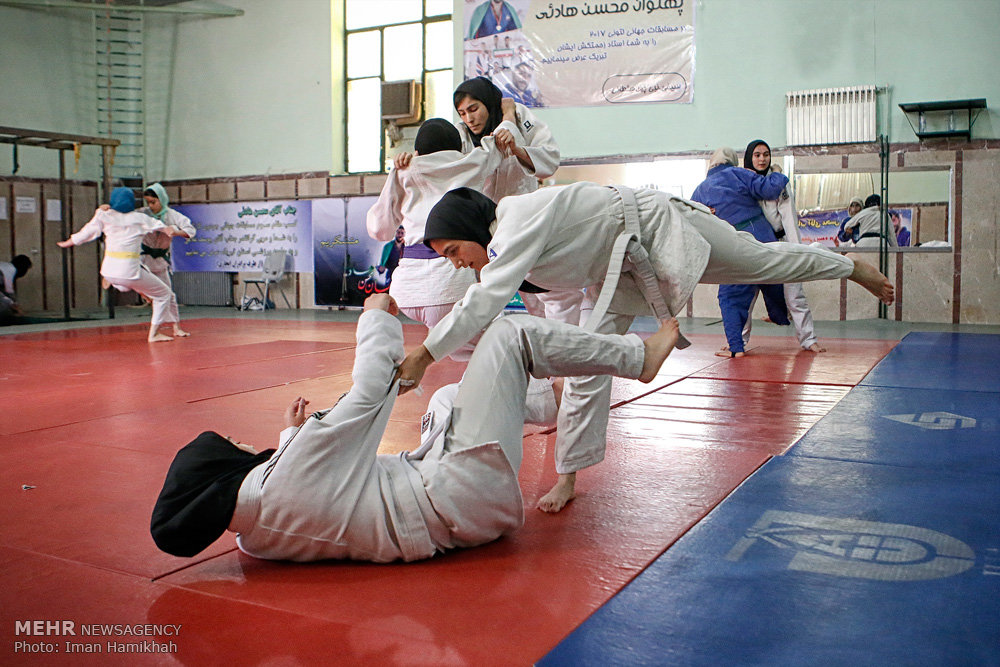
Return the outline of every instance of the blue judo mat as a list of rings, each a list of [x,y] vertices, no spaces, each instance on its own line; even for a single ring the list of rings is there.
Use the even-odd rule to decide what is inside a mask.
[[[857,387],[851,391],[789,451],[789,457],[805,456],[974,473],[1000,475],[1000,393],[871,387]]]
[[[769,461],[711,513],[538,663],[542,665],[971,665],[1000,664],[1000,463],[997,420],[1000,413],[1000,335],[911,334],[792,449],[790,455]]]
[[[860,386],[873,386],[971,391],[1000,392],[1000,336],[993,334],[964,334],[940,332],[915,332],[907,335],[861,382]]]

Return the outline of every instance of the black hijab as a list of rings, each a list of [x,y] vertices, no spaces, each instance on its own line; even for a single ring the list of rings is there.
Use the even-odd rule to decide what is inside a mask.
[[[768,170],[766,169],[762,171],[758,170],[753,166],[752,157],[754,149],[760,145],[764,145],[770,152],[770,147],[764,140],[754,140],[748,144],[744,155],[743,166],[748,169],[752,170],[762,176],[767,176]]]
[[[881,206],[881,200],[880,195],[876,194],[872,194],[867,197],[864,203],[864,208],[868,208],[876,206]]]
[[[415,151],[420,155],[426,155],[445,150],[461,151],[461,137],[458,131],[452,123],[444,119],[438,118],[432,118],[425,121],[418,130],[414,143]]]
[[[488,78],[480,76],[465,81],[456,88],[453,97],[453,103],[457,111],[459,103],[467,96],[472,98],[482,103],[488,111],[489,116],[483,130],[479,135],[470,132],[474,146],[480,146],[482,136],[489,136],[503,120],[503,113],[501,108],[502,92]]]
[[[430,241],[440,239],[451,239],[475,242],[485,249],[493,237],[489,229],[496,216],[496,204],[482,193],[467,187],[459,187],[448,192],[433,207],[428,215],[424,235],[424,244],[430,247]]]
[[[240,449],[227,439],[214,432],[206,431],[179,451],[172,462],[152,513],[150,528],[154,542],[164,552],[177,556],[191,557],[196,555],[209,546],[225,532],[231,521],[236,506],[239,488],[252,469],[268,460],[275,450],[271,449],[255,454]]]
[[[461,187],[450,191],[430,210],[425,227],[424,242],[429,248],[431,240],[444,239],[461,240],[473,242],[487,249],[492,237],[489,227],[496,218],[496,204],[482,193],[466,187]],[[519,288],[520,292],[535,293],[543,293],[549,291],[524,280]]]

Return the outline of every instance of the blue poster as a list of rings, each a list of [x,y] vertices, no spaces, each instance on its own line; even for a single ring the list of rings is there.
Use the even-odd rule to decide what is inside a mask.
[[[323,199],[313,201],[313,262],[315,269],[315,304],[326,306],[361,306],[367,296],[377,292],[388,292],[392,267],[384,259],[387,244],[371,239],[368,235],[366,225],[367,212],[377,197],[349,197],[342,199]]]
[[[197,230],[197,235],[191,239],[174,238],[171,252],[174,271],[218,271],[235,272],[260,270],[265,257],[273,251],[284,250],[291,259],[291,272],[307,273],[313,271],[313,254],[310,246],[312,237],[312,202],[308,200],[289,200],[179,205],[175,207],[177,211],[189,217]]]

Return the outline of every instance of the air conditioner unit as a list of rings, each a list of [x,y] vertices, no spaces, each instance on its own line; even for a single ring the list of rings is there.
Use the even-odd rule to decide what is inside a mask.
[[[403,81],[386,81],[381,83],[381,116],[384,121],[389,121],[395,125],[410,125],[418,123],[422,114],[421,106],[422,84],[414,80],[405,80]]]

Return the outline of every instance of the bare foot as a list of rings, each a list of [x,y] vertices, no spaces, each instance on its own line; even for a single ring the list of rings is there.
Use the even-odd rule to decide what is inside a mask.
[[[638,379],[642,382],[649,383],[655,378],[658,371],[675,346],[679,337],[679,325],[675,318],[661,321],[660,329],[644,341],[645,352],[642,371]]]
[[[821,347],[818,343],[815,343],[810,346],[806,348],[803,348],[807,351],[810,351],[816,353],[821,353],[826,352],[826,348]]]
[[[894,288],[888,278],[879,272],[877,268],[864,260],[857,253],[844,255],[854,262],[854,270],[848,278],[857,283],[873,294],[884,304],[891,305],[894,300]]]
[[[715,352],[715,356],[724,357],[728,358],[732,356],[728,346],[726,346],[719,350]]]
[[[165,342],[172,341],[173,338],[164,334],[160,333],[152,334],[148,337],[148,342]]]
[[[575,473],[569,473],[565,474],[560,474],[557,483],[536,503],[536,508],[542,511],[550,513],[555,513],[564,508],[566,504],[575,498]]]
[[[176,337],[188,337],[192,334],[183,330],[178,327],[174,327],[173,334]]]

